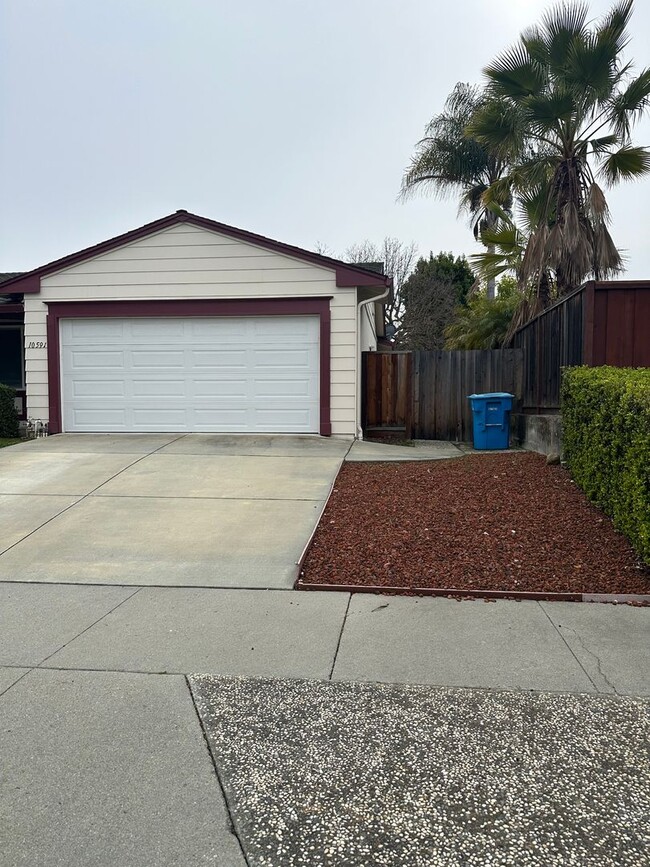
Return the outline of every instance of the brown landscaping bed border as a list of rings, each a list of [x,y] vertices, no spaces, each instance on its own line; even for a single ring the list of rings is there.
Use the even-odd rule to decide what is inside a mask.
[[[472,590],[463,589],[397,586],[340,584],[332,584],[305,582],[298,578],[294,585],[295,590],[312,591],[333,591],[353,593],[366,593],[380,595],[401,595],[461,598],[551,601],[592,602],[650,605],[650,595],[633,594],[566,593],[528,591]]]

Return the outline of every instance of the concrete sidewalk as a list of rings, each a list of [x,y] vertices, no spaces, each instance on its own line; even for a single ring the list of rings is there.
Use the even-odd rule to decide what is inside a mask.
[[[48,585],[0,582],[0,666],[186,674],[200,672],[220,674],[416,683],[461,687],[650,695],[650,609],[620,605],[523,601],[459,601],[442,598],[395,597],[340,593],[218,589]]]

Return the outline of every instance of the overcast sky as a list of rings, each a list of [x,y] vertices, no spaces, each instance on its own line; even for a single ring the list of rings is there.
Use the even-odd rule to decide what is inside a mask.
[[[351,243],[391,235],[416,244],[422,254],[447,250],[469,254],[476,249],[467,225],[456,217],[456,202],[417,198],[405,204],[396,202],[402,173],[429,117],[441,110],[446,96],[458,81],[480,82],[482,67],[550,4],[531,0],[189,0],[0,0],[0,91],[3,117],[0,132],[0,271],[30,269],[181,208],[312,250],[319,241],[338,255]],[[629,278],[650,278],[650,179],[609,193],[615,243],[626,250]],[[639,68],[650,64],[650,1],[637,0],[630,53]],[[637,143],[650,146],[650,121],[638,126]],[[594,16],[609,8],[608,1],[591,0]]]

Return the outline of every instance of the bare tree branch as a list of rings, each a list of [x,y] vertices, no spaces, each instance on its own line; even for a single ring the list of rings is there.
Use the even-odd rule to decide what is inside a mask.
[[[407,244],[396,238],[387,236],[380,245],[368,240],[352,245],[346,249],[342,256],[343,261],[359,264],[366,263],[383,263],[384,273],[392,278],[394,287],[384,306],[384,315],[386,327],[391,327],[394,335],[399,328],[404,312],[404,306],[401,293],[401,288],[412,272],[418,257],[417,247],[414,242]]]

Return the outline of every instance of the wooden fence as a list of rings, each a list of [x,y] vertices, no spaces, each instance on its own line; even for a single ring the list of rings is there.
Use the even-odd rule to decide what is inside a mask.
[[[469,441],[472,437],[471,410],[467,396],[472,393],[504,391],[514,394],[518,400],[522,392],[523,370],[523,355],[520,349],[499,350],[391,352],[385,353],[366,352],[363,356],[363,427],[366,436],[397,436],[407,438]]]
[[[650,366],[650,281],[589,281],[571,294],[564,297],[516,332],[513,342],[514,347],[523,350],[525,362],[522,398],[522,411],[532,413],[553,413],[559,411],[562,367],[579,365]]]
[[[583,344],[585,297],[582,289],[545,311],[515,333],[513,345],[523,351],[524,367],[521,405],[524,412],[546,413],[559,411],[560,402],[561,368],[567,366],[581,365],[583,361]]]

